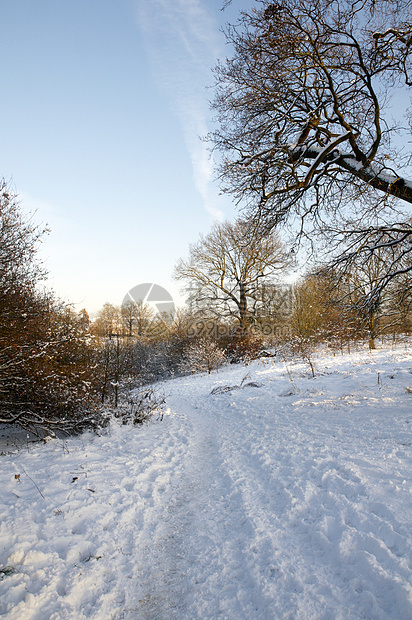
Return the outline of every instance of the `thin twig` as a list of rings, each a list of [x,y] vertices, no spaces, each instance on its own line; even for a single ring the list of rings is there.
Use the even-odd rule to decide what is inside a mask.
[[[32,482],[40,494],[43,499],[45,499],[45,497],[41,491],[36,483],[26,471],[22,465],[21,468],[23,471]]]

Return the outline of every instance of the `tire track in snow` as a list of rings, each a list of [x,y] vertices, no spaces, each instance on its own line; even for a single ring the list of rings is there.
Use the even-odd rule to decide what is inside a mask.
[[[2,522],[0,529],[0,565],[13,568],[0,582],[0,612],[9,620],[89,620],[194,620],[218,618],[224,620],[341,620],[366,618],[400,620],[412,616],[410,536],[410,396],[404,393],[404,378],[396,384],[391,369],[387,384],[378,390],[375,377],[365,364],[363,373],[335,373],[308,381],[302,376],[300,390],[290,392],[288,378],[276,364],[268,369],[256,364],[254,373],[266,384],[258,390],[247,388],[211,397],[211,388],[224,383],[239,384],[245,369],[232,367],[217,375],[179,379],[169,383],[171,409],[162,422],[137,429],[114,425],[106,435],[74,438],[61,445],[55,441],[4,458]],[[361,374],[370,399],[358,399],[358,379]],[[27,477],[15,475],[29,471],[42,495]],[[410,376],[410,361],[404,373]]]
[[[271,394],[269,409],[265,407],[264,388],[259,392],[260,414],[251,406],[254,396],[246,390],[216,397],[210,397],[210,388],[198,394],[191,393],[189,380],[170,402],[174,411],[179,411],[174,441],[186,441],[185,459],[179,462],[172,483],[174,487],[152,536],[155,571],[146,581],[139,616],[149,620],[194,619],[258,620],[331,618],[344,620],[348,617],[405,618],[411,609],[407,592],[398,577],[402,575],[404,584],[410,571],[404,553],[407,536],[392,514],[385,514],[371,500],[375,494],[358,474],[340,436],[328,428],[323,432],[322,422],[305,414],[303,432],[300,427],[303,417]]]
[[[142,618],[161,620],[179,619],[256,618],[262,605],[256,597],[257,589],[250,572],[247,568],[253,530],[244,509],[242,497],[228,473],[220,452],[222,428],[218,417],[212,414],[204,407],[187,403],[185,413],[180,409],[180,433],[185,434],[188,447],[182,466],[174,480],[173,495],[169,497],[169,503],[162,508],[162,513],[152,534],[151,563],[155,565],[154,574],[147,575],[140,599],[139,612]]]
[[[225,436],[224,451],[232,477],[236,478],[256,534],[256,549],[255,580],[271,599],[272,604],[261,617],[274,618],[367,618],[407,618],[412,610],[406,587],[410,572],[406,553],[408,534],[397,522],[395,515],[373,500],[375,490],[355,473],[349,449],[339,449],[333,435],[325,438],[315,424],[305,424],[305,434],[301,433],[291,410],[285,417],[272,395],[271,407],[256,418],[238,406],[238,424],[232,420],[232,433]],[[223,408],[222,414],[230,414],[230,408]],[[308,432],[312,434],[311,441],[307,441]]]

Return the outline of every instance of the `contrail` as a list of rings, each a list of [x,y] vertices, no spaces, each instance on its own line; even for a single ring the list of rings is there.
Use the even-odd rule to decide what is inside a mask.
[[[208,11],[201,0],[137,0],[137,8],[138,24],[142,31],[146,48],[157,85],[164,91],[181,123],[185,141],[192,163],[194,183],[203,200],[205,209],[215,218],[222,219],[223,213],[213,205],[214,198],[210,188],[213,176],[213,162],[205,144],[199,138],[207,134],[208,130],[209,107],[205,87],[211,84],[211,69],[215,64],[223,45],[223,39],[220,35],[217,22]]]

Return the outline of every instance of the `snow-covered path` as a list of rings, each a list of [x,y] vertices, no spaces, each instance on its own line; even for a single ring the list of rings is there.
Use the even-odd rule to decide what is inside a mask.
[[[1,457],[0,614],[11,620],[110,619],[186,620],[217,618],[226,620],[400,618],[412,618],[411,505],[412,457],[411,413],[412,357],[406,350],[319,359],[319,376],[313,381],[304,365],[291,365],[293,383],[281,362],[223,369],[218,374],[177,379],[165,385],[168,407],[164,420],[137,430],[113,425],[110,433],[100,437],[86,436],[63,443],[58,441]],[[247,372],[252,376],[239,389],[211,395],[212,388],[239,384]]]

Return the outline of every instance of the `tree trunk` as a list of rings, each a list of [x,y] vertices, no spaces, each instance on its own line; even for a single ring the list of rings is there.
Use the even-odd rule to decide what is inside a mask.
[[[245,334],[248,328],[247,303],[246,293],[245,289],[245,285],[243,282],[239,282],[239,303],[238,305],[240,317],[240,325],[242,334]]]
[[[376,324],[375,316],[376,315],[372,314],[369,317],[369,349],[372,350],[376,349],[375,339],[377,335],[375,330]]]

